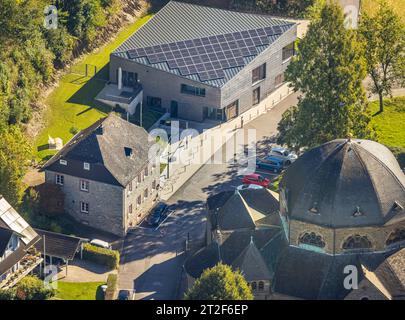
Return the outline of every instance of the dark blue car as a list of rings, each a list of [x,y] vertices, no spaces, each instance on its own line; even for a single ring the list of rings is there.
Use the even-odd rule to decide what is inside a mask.
[[[153,227],[157,227],[162,219],[165,212],[167,208],[167,206],[165,203],[161,202],[159,202],[152,210],[147,220],[148,224]]]
[[[279,173],[287,166],[284,160],[277,157],[272,156],[268,156],[257,160],[256,163],[257,168],[272,171],[276,173]]]

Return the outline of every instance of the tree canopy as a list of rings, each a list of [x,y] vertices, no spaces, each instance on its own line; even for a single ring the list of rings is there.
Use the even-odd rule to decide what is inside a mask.
[[[379,8],[374,15],[363,14],[360,25],[359,31],[362,38],[365,50],[364,51],[366,62],[367,71],[372,80],[371,88],[372,92],[379,95],[380,108],[380,112],[384,112],[384,106],[383,97],[387,95],[391,95],[393,86],[397,83],[400,84],[405,84],[405,27],[400,18],[388,4],[385,0],[379,4]]]
[[[370,117],[367,111],[367,100],[362,84],[366,71],[362,48],[353,30],[349,30],[344,27],[344,17],[341,7],[335,4],[325,4],[321,9],[318,16],[313,18],[305,38],[299,42],[296,56],[287,68],[286,79],[290,81],[294,90],[302,93],[297,106],[292,107],[284,113],[279,125],[279,135],[278,142],[297,149],[316,146],[330,140],[347,137],[351,135],[358,138],[369,138],[373,136],[373,130],[369,127]]]
[[[210,269],[206,269],[201,276],[188,291],[185,296],[186,300],[253,300],[253,295],[247,282],[239,271],[233,271],[229,266],[219,263],[219,264]]]

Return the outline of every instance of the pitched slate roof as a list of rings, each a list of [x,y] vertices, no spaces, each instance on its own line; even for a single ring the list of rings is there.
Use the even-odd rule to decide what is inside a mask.
[[[252,229],[256,227],[260,221],[265,222],[266,218],[277,212],[279,206],[278,202],[268,190],[264,189],[252,190],[254,189],[245,189],[247,190],[236,191],[231,194],[227,191],[218,195],[215,199],[211,199],[209,206],[209,208],[215,207],[216,211],[216,217],[217,226],[222,230],[232,230],[248,228]],[[266,222],[269,223],[274,220],[270,219]],[[221,207],[217,207],[218,203],[222,205]]]
[[[3,256],[4,253],[10,240],[13,233],[13,231],[11,230],[0,226],[0,257]]]
[[[270,272],[263,258],[261,253],[255,245],[252,236],[250,244],[244,249],[236,260],[232,263],[232,267],[240,270],[247,281],[270,280],[271,276]]]
[[[165,71],[213,86],[220,87],[233,77],[257,56],[279,38],[284,33],[296,24],[259,14],[244,13],[179,2],[171,1],[155,15],[152,19],[136,32],[111,54],[121,57]],[[258,41],[254,43],[247,42],[247,53],[240,56],[237,65],[224,65],[214,69],[220,71],[214,76],[204,77],[205,70],[184,71],[181,67],[185,64],[177,63],[178,59],[187,59],[204,54],[215,53],[212,57],[202,63],[209,61],[215,64],[221,61],[217,54],[223,51],[217,49],[205,52],[198,50],[198,55],[186,50],[197,47],[202,42],[210,45],[208,38],[215,36],[224,36],[233,38],[233,34],[249,31],[256,35],[259,29],[263,36],[267,35],[265,41]],[[161,52],[156,50],[161,45],[169,45],[177,50],[186,49],[181,55],[155,59],[153,55]],[[200,62],[194,59],[192,65],[196,65]],[[171,52],[167,50],[166,46],[162,52]],[[239,45],[235,42],[234,49]],[[242,44],[238,49],[246,46]],[[186,46],[182,45],[186,40]],[[247,33],[247,38],[251,37]]]
[[[405,177],[392,153],[384,146],[376,142],[364,140],[347,140],[339,139],[324,144],[307,152],[288,168],[280,184],[281,189],[286,191],[288,210],[291,219],[295,219],[329,227],[351,227],[384,225],[394,218],[405,219]],[[313,213],[309,210],[314,208],[317,212]]]
[[[80,238],[38,229],[34,230],[40,235],[42,239],[35,244],[36,249],[42,253],[44,253],[44,238],[45,240],[45,254],[48,256],[56,257],[72,261],[79,247],[81,240]]]
[[[111,113],[108,117],[99,120],[91,126],[75,135],[61,150],[44,165],[43,169],[74,176],[115,185],[125,186],[135,178],[148,162],[148,153],[153,143],[149,140],[149,136],[145,129],[130,123]],[[126,155],[125,148],[131,148],[133,152],[133,156],[129,157]],[[84,170],[83,165],[84,162],[90,163],[90,170]],[[67,165],[60,164],[59,159],[67,160]]]

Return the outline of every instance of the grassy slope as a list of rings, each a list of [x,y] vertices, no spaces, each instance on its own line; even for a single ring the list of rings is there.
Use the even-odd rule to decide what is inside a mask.
[[[379,142],[391,147],[400,147],[405,148],[405,97],[399,97],[390,100],[386,100],[385,104],[385,108],[383,113],[373,116],[372,122],[377,128]],[[379,110],[379,105],[377,101],[370,103],[370,108],[373,115]]]
[[[46,127],[36,140],[37,157],[40,159],[45,159],[54,154],[54,151],[47,150],[46,147],[48,140],[48,136],[62,138],[65,144],[73,135],[70,131],[71,128],[83,129],[89,126],[110,111],[109,107],[95,101],[94,98],[97,94],[104,86],[105,82],[95,78],[84,77],[78,74],[70,73],[62,78],[58,85],[47,98],[46,103],[48,107],[45,117]],[[96,65],[99,71],[97,78],[107,79],[108,75],[108,63],[110,53],[129,37],[135,31],[151,18],[150,14],[140,19],[120,32],[112,42],[100,48],[97,52],[86,55],[76,66],[73,66],[73,70],[81,68],[86,64]]]
[[[55,297],[56,298],[64,300],[101,300],[103,295],[100,286],[106,284],[102,282],[86,282],[82,283],[64,282],[58,282],[58,286],[57,293]]]
[[[395,10],[400,17],[402,17],[402,20],[405,24],[405,13],[404,15],[405,9],[405,0],[387,0],[388,4]],[[378,5],[379,1],[377,0],[362,0],[362,7],[364,11],[369,13],[372,14],[378,9]]]

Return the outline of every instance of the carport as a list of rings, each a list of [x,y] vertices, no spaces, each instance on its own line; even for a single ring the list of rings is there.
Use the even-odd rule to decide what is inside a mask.
[[[65,262],[66,266],[66,277],[68,273],[68,267],[69,261],[73,260],[81,245],[84,240],[80,238],[52,232],[39,229],[33,229],[41,236],[41,240],[35,244],[36,249],[44,256],[43,263],[44,270],[46,263],[46,257],[49,257],[51,266],[52,264],[52,259],[57,258],[61,259]]]

